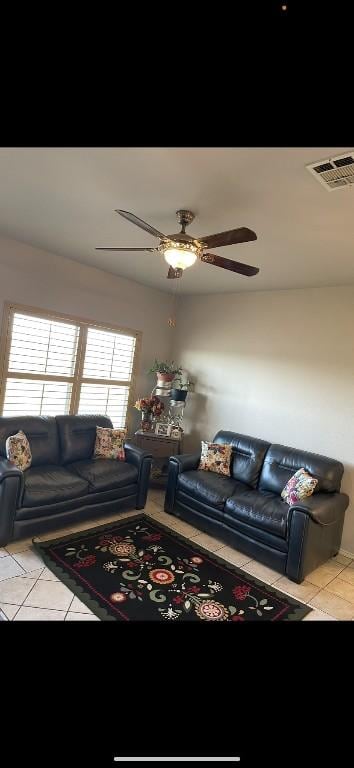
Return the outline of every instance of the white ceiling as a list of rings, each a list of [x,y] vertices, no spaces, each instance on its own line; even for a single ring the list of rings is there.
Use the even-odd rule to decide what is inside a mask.
[[[354,150],[347,147],[315,148],[23,148],[0,149],[0,234],[162,290],[186,293],[206,293],[354,284],[354,187],[328,192],[305,169],[306,164]],[[215,253],[260,267],[257,277],[248,278],[199,262],[185,272],[181,280],[166,281],[167,266],[161,255],[153,253],[105,253],[95,251],[95,246],[152,246],[159,243],[114,212],[115,207],[131,211],[166,234],[179,231],[174,211],[187,207],[197,215],[188,231],[190,235],[201,236],[243,226],[253,229],[259,238],[255,242],[215,249]]]

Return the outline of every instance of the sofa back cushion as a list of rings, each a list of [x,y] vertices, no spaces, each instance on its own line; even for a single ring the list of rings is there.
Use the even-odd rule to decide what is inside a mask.
[[[233,455],[231,462],[231,477],[246,484],[253,488],[257,487],[264,459],[270,444],[263,440],[229,431],[219,431],[212,442],[224,444],[227,443],[232,445]]]
[[[303,468],[313,477],[319,481],[314,492],[339,492],[344,468],[340,462],[320,455],[276,444],[272,444],[267,452],[262,469],[259,486],[261,490],[265,490],[280,494],[287,483],[298,469]]]
[[[58,428],[61,456],[61,462],[64,464],[81,460],[92,458],[96,439],[96,426],[107,427],[112,428],[112,422],[108,417],[97,415],[67,415],[55,416]]]
[[[59,464],[59,448],[57,428],[55,417],[33,416],[17,416],[15,417],[0,417],[0,455],[6,458],[6,439],[21,430],[24,432],[29,442],[32,456],[31,467],[48,464]]]

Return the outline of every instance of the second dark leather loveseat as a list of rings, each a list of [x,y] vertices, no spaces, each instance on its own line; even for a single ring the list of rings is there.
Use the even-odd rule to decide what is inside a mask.
[[[101,514],[103,516],[126,507],[141,509],[145,507],[152,456],[128,442],[125,443],[125,462],[108,459],[93,459],[93,455],[97,426],[112,427],[110,419],[104,416],[62,416],[52,417],[0,417],[0,547],[4,547],[11,541],[68,525],[72,522]],[[6,438],[22,429],[29,440],[32,456],[32,466],[23,473],[6,459]]]
[[[200,454],[174,456],[170,458],[167,489],[165,499],[165,511],[178,516],[269,566],[299,583],[313,570],[339,551],[345,512],[349,502],[348,495],[339,492],[344,468],[340,462],[323,456],[280,445],[275,445],[259,439],[227,431],[219,431],[212,442],[232,445],[231,477],[227,477],[198,469]],[[292,475],[302,466],[318,480],[318,486],[311,497],[290,506],[281,499],[281,492]]]

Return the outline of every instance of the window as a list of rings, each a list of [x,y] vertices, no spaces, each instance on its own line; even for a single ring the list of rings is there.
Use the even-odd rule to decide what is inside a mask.
[[[1,403],[3,416],[30,415],[54,415],[62,413],[105,414],[110,417],[115,427],[126,427],[128,407],[134,401],[133,385],[138,345],[140,334],[134,331],[110,328],[80,320],[7,304],[5,310],[2,361]]]

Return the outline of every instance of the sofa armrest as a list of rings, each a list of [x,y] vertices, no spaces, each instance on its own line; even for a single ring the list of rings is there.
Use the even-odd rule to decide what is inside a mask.
[[[147,451],[145,451],[132,443],[128,442],[124,442],[124,448],[127,462],[132,464],[139,469],[143,460],[146,458],[152,459],[152,454]]]
[[[21,506],[21,501],[24,489],[24,473],[10,461],[4,458],[0,458],[0,487],[3,486],[3,488],[10,485],[17,488],[16,501],[16,507]],[[5,490],[3,490],[3,495],[5,494]]]
[[[23,472],[6,459],[0,458],[0,547],[3,547],[12,540],[13,532],[13,528],[16,512],[22,493],[24,481],[23,478]]]
[[[349,497],[343,493],[318,493],[311,496],[300,502],[297,502],[290,507],[290,512],[299,511],[307,513],[314,522],[323,526],[332,524],[342,517],[349,504]]]
[[[179,474],[183,472],[197,469],[199,465],[201,455],[200,453],[196,454],[184,454],[172,456],[170,458],[170,462],[175,462],[177,465],[177,473]]]
[[[198,468],[200,459],[200,453],[196,454],[184,454],[171,456],[169,460],[168,474],[165,498],[164,508],[167,513],[173,514],[179,473],[180,474],[187,471],[195,470]]]
[[[133,464],[138,470],[138,485],[136,501],[136,509],[142,509],[145,507],[148,491],[152,459],[152,454],[139,448],[139,447],[129,442],[125,442],[124,447],[126,459],[127,463]]]
[[[23,475],[22,471],[11,462],[4,458],[0,458],[0,483],[8,477],[18,477],[22,479]]]

